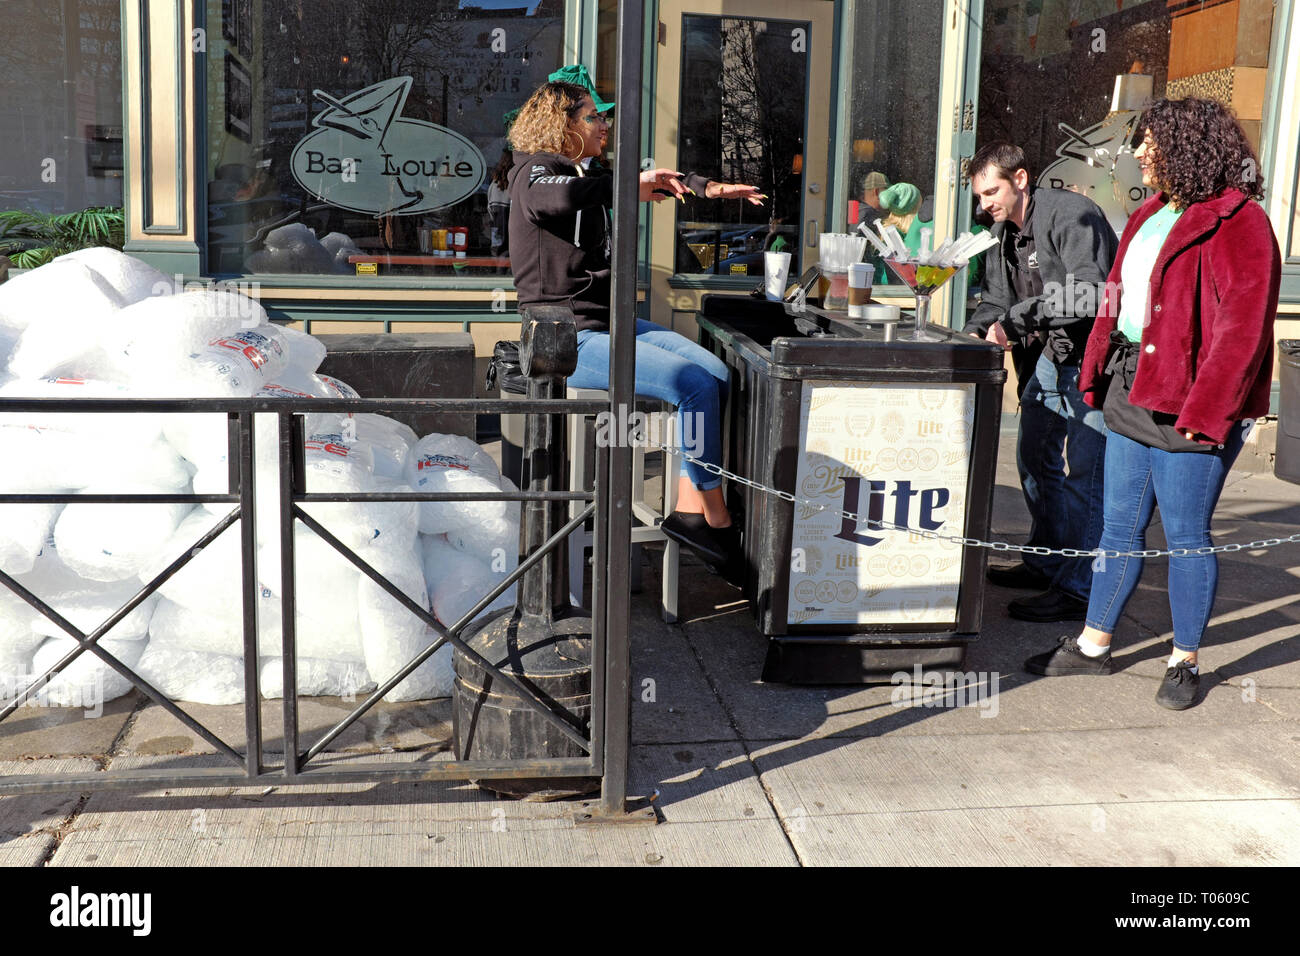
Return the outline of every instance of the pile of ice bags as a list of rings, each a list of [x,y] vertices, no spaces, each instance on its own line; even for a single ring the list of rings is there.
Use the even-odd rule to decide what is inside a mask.
[[[259,303],[232,290],[177,290],[174,280],[132,257],[104,248],[78,251],[0,285],[0,397],[357,397],[349,385],[316,372],[327,351],[319,339],[272,323]],[[142,586],[193,546],[233,504],[0,504],[0,567],[79,629],[97,628]],[[227,493],[227,420],[220,414],[32,414],[0,413],[0,492]],[[314,518],[446,625],[457,622],[516,565],[519,539],[518,502],[328,503],[307,506]],[[215,704],[242,702],[244,685],[239,522],[235,523],[102,638],[100,645],[172,699]],[[301,695],[350,695],[372,691],[432,641],[435,633],[301,522],[296,529],[298,690]],[[307,491],[515,490],[480,447],[465,437],[433,434],[419,438],[408,426],[376,414],[306,416]],[[260,693],[273,698],[283,694],[275,415],[261,415],[255,423]],[[11,696],[77,645],[56,625],[0,585],[0,684]],[[92,696],[106,702],[129,691],[129,683],[88,650],[39,693],[43,705],[78,706]],[[434,698],[451,694],[451,648],[447,645],[385,696],[390,701]],[[513,587],[483,613],[514,603]]]

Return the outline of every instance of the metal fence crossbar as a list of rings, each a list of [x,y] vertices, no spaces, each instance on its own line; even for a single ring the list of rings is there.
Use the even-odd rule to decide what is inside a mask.
[[[37,678],[0,712],[0,721],[10,717],[33,692],[38,691],[86,651],[91,652],[226,756],[241,765],[244,758],[209,729],[188,714],[99,644],[99,640],[239,518],[239,508],[225,516],[102,623],[89,633],[83,632],[46,603],[6,573],[0,570],[0,580],[14,593],[77,641],[78,645]]]
[[[548,707],[539,693],[474,652],[460,636],[476,616],[597,512],[600,491],[345,493],[307,494],[303,485],[301,440],[295,454],[292,436],[302,437],[303,412],[451,411],[597,414],[608,409],[606,402],[590,400],[531,400],[506,404],[498,400],[311,400],[306,402],[257,399],[0,399],[2,412],[62,413],[119,412],[224,414],[228,420],[229,491],[225,494],[2,494],[0,503],[235,504],[231,510],[95,629],[86,634],[1,570],[0,582],[76,641],[76,646],[0,711],[0,721],[9,716],[87,650],[241,770],[239,779],[218,768],[124,771],[86,776],[62,774],[0,779],[0,792],[47,792],[63,788],[122,789],[165,783],[200,786],[272,778],[285,784],[310,781],[473,779],[599,775],[604,764],[594,717],[589,740],[571,718]],[[254,488],[254,414],[273,414],[279,419],[281,482],[261,491],[280,499],[282,552],[293,555],[292,535],[284,541],[285,530],[300,520],[439,636],[312,746],[298,753],[294,590],[297,582],[290,561],[282,565],[282,641],[279,649],[284,658],[284,766],[263,765],[260,710]],[[511,571],[454,624],[447,628],[300,507],[315,502],[417,501],[583,501],[586,507]],[[313,767],[299,779],[299,770],[391,690],[447,643],[454,646],[587,754],[583,757],[450,761],[434,766],[395,767],[385,764],[350,764],[348,768]],[[99,644],[99,640],[241,518],[243,638],[246,748],[240,753]]]
[[[445,644],[449,642],[492,676],[520,694],[524,703],[553,725],[567,738],[590,753],[591,743],[518,681],[487,661],[460,638],[458,632],[484,607],[561,542],[595,510],[592,505],[580,516],[563,527],[500,583],[467,614],[450,629],[444,628],[440,622],[310,515],[295,504],[293,514],[370,579],[440,636],[382,684],[361,704],[300,757],[300,766],[321,752],[324,747]]]

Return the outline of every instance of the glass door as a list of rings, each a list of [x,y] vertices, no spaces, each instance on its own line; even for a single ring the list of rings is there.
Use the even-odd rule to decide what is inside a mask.
[[[690,317],[708,286],[751,285],[761,281],[765,249],[790,251],[794,276],[816,261],[817,233],[831,230],[826,218],[831,70],[837,42],[833,34],[834,5],[826,0],[748,0],[743,4],[732,0],[665,0],[660,7],[660,40],[656,69],[654,163],[721,181],[757,184],[768,197],[762,207],[735,200],[690,199],[683,203],[662,202],[653,206],[650,285],[651,319],[693,335]]]

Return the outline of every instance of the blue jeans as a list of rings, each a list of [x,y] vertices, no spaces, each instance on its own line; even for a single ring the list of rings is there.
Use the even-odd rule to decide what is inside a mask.
[[[721,465],[721,408],[728,392],[728,369],[722,361],[705,348],[670,330],[645,320],[636,320],[634,393],[670,402],[678,408],[678,439],[693,456],[714,465]],[[571,387],[609,389],[610,337],[608,333],[582,329],[578,334],[577,367],[567,382]],[[721,486],[721,479],[695,463],[685,462],[685,472],[697,489],[707,490]]]
[[[1172,549],[1210,546],[1209,523],[1227,474],[1242,447],[1245,428],[1235,425],[1223,447],[1212,452],[1171,453],[1148,447],[1111,431],[1106,448],[1105,517],[1100,547],[1114,551],[1142,550],[1155,506],[1158,502],[1168,547]],[[1210,615],[1217,586],[1218,563],[1215,555],[1188,555],[1169,558],[1168,591],[1176,648],[1187,653],[1197,650]],[[1086,624],[1106,633],[1113,633],[1126,603],[1139,581],[1143,564],[1141,557],[1096,559]]]
[[[1022,489],[1031,520],[1028,544],[1053,548],[1095,549],[1102,531],[1103,497],[1103,471],[1106,443],[1106,432],[1102,412],[1085,404],[1077,387],[1078,366],[1058,366],[1045,355],[1039,357],[1034,374],[1022,393],[1017,459]],[[1091,559],[1024,554],[1023,563],[1051,580],[1052,587],[1084,601],[1088,598],[1091,581]]]

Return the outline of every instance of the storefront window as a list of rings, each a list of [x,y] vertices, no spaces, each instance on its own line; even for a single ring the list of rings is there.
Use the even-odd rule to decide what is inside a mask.
[[[0,210],[19,210],[42,213],[70,213],[90,207],[123,206],[123,134],[120,0],[5,0],[3,18],[7,39],[0,47],[0,139]]]
[[[845,76],[850,88],[848,224],[850,228],[861,222],[890,221],[906,236],[916,222],[932,223],[942,44],[942,31],[935,27],[943,18],[944,0],[882,0],[856,5],[853,26],[853,64]],[[876,283],[895,281],[882,265],[877,265]]]
[[[366,278],[411,275],[445,278],[508,273],[508,236],[493,228],[488,191],[505,146],[506,119],[562,62],[564,0],[514,4],[484,0],[209,0],[208,143],[209,272],[216,274],[334,274]]]
[[[727,275],[763,275],[763,250],[775,248],[796,254],[791,268],[798,270],[806,110],[807,60],[802,43],[791,41],[809,33],[808,22],[688,15],[682,17],[682,63],[678,168],[715,179],[758,186],[771,202],[763,208],[739,201],[679,208],[675,268],[676,273]],[[686,218],[703,210],[714,217],[704,221]]]
[[[1117,233],[1148,193],[1131,152],[1141,139],[1140,110],[1149,99],[1195,95],[1218,99],[1232,106],[1258,150],[1274,7],[1271,0],[1199,0],[1192,2],[1089,0],[986,0],[980,86],[978,144],[1004,139],[1023,147],[1038,185],[1074,189],[1101,204]]]

